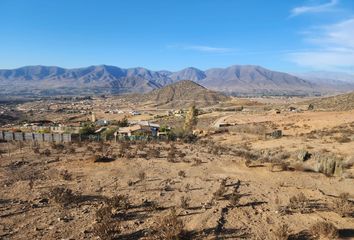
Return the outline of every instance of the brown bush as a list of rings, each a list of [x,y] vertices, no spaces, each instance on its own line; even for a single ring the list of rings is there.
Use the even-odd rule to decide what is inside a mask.
[[[63,170],[59,172],[60,177],[64,180],[68,181],[72,180],[72,174],[70,173],[66,170]]]
[[[351,139],[349,137],[345,136],[340,136],[338,137],[334,137],[335,140],[339,143],[347,143],[351,142]]]
[[[316,223],[310,227],[310,231],[313,236],[317,238],[323,238],[332,239],[336,239],[338,236],[338,230],[332,223],[324,221],[322,221]]]
[[[75,148],[71,146],[70,148],[69,146],[68,153],[70,154],[74,154],[76,152]]]
[[[68,206],[70,204],[75,203],[78,197],[79,196],[75,195],[71,189],[60,187],[54,187],[49,193],[49,197],[55,202],[61,206],[64,207]]]
[[[111,207],[105,206],[97,210],[96,214],[96,218],[97,222],[93,227],[93,235],[99,237],[100,239],[109,240],[117,239],[119,236],[120,231],[121,233],[120,226],[120,222],[112,220],[112,211]]]
[[[190,201],[191,201],[190,197],[188,197],[182,196],[180,199],[180,204],[181,208],[186,209],[188,209],[190,205]]]
[[[90,152],[94,153],[95,151],[92,146],[87,146],[86,150],[89,152]]]
[[[194,160],[193,166],[198,166],[202,164],[202,160],[197,158],[192,159]]]
[[[334,201],[334,209],[337,213],[343,217],[351,216],[352,215],[354,211],[354,207],[352,203],[349,200],[349,193],[342,193],[338,196],[340,197]]]
[[[175,145],[171,144],[170,148],[167,155],[167,160],[170,162],[176,162],[176,155],[177,151]]]
[[[96,217],[96,221],[98,222],[102,222],[109,221],[112,217],[112,207],[110,206],[104,206],[100,208],[96,211],[95,215]]]
[[[219,188],[217,190],[213,195],[215,199],[218,199],[216,200],[223,198],[223,197],[226,192],[226,179],[223,179],[220,184]]]
[[[312,211],[310,204],[310,200],[302,193],[298,193],[300,194],[293,196],[289,199],[289,203],[287,207],[289,211],[298,211],[302,213],[308,213]]]
[[[106,200],[106,204],[112,209],[119,210],[127,210],[129,209],[131,205],[130,203],[129,196],[125,195],[117,195],[115,196],[110,198]]]
[[[288,240],[289,236],[290,236],[292,231],[291,230],[287,224],[283,224],[279,226],[273,231],[274,239],[275,240]]]
[[[150,148],[147,153],[148,156],[152,158],[159,158],[160,156],[160,151],[155,148]]]
[[[138,173],[138,177],[139,181],[144,181],[146,178],[146,173],[143,171],[141,171]]]
[[[153,226],[152,231],[149,237],[147,238],[150,240],[173,240],[184,239],[186,232],[184,229],[184,222],[179,219],[178,218],[175,207],[173,208],[169,214],[167,216],[157,219],[156,224],[157,225]]]
[[[49,149],[45,149],[41,154],[47,156],[48,158],[51,154],[51,151]]]
[[[179,176],[183,178],[187,177],[186,176],[186,172],[182,170],[181,169],[178,173],[178,177]]]
[[[53,144],[52,142],[51,147],[53,150],[63,151],[65,149],[65,145],[58,143],[60,144],[54,143]]]

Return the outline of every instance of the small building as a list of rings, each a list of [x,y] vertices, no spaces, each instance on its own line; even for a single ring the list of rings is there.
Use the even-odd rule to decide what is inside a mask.
[[[142,136],[145,137],[157,137],[159,132],[160,126],[160,125],[148,122],[149,121],[142,121],[140,122],[130,123],[131,125],[127,127],[122,127],[117,130],[114,134],[115,137],[121,138],[128,137],[130,138],[135,136],[136,137]]]
[[[140,125],[131,125],[133,126],[119,128],[119,129],[117,132],[119,136],[125,136],[142,135],[152,135],[152,133],[151,128]]]

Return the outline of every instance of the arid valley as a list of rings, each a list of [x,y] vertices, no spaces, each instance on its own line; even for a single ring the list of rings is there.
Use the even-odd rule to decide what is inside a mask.
[[[144,97],[139,103],[134,97],[97,97],[87,100],[47,100],[31,101],[8,106],[18,112],[21,118],[33,121],[46,117],[54,121],[68,124],[72,121],[90,121],[94,112],[96,120],[106,119],[105,129],[123,129],[116,126],[126,120],[131,124],[137,121],[150,122],[158,126],[169,126],[175,138],[163,137],[151,139],[123,139],[112,138],[65,142],[27,141],[1,141],[1,198],[0,235],[2,239],[241,239],[354,239],[353,199],[354,195],[354,109],[350,102],[340,100],[354,96],[349,94],[331,98],[308,99],[280,97],[256,98],[239,98],[229,97],[211,106],[202,100],[191,102],[183,93],[193,90],[209,91],[191,82],[174,85],[174,94],[180,94],[178,100],[166,100],[159,104]],[[193,127],[193,137],[182,134],[191,108],[195,104],[198,111]],[[29,131],[21,125],[8,124],[3,126],[3,131]],[[77,113],[68,107],[73,106],[85,112]]]

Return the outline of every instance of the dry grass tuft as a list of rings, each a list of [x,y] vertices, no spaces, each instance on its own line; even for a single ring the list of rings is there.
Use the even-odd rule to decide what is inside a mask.
[[[317,238],[332,239],[337,239],[338,235],[338,229],[332,223],[324,221],[322,221],[316,223],[310,227],[310,231],[313,236]]]
[[[184,229],[184,224],[182,220],[178,219],[178,216],[174,207],[169,214],[167,216],[157,219],[156,224],[152,229],[152,231],[150,235],[147,239],[152,240],[174,240],[185,239],[186,232]]]
[[[273,239],[276,240],[288,240],[289,236],[290,236],[292,231],[291,230],[287,224],[282,224],[275,229],[273,233]]]

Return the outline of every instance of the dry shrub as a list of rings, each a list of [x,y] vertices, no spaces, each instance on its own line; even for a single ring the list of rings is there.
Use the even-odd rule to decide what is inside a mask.
[[[88,145],[90,146],[87,146],[86,151],[94,153],[95,151],[92,146]]]
[[[143,151],[146,146],[146,143],[143,141],[139,141],[137,144],[137,150],[142,151]]]
[[[248,159],[248,160],[245,161],[245,166],[249,168],[251,166],[252,162],[252,161]]]
[[[178,173],[178,177],[179,176],[183,178],[187,177],[186,176],[186,172],[182,170],[181,169]]]
[[[241,198],[241,194],[237,193],[238,192],[234,192],[228,196],[228,199],[231,206],[234,207],[238,206],[239,203]]]
[[[177,153],[179,158],[183,158],[186,157],[186,153],[182,152],[183,151],[178,151]]]
[[[121,141],[123,142],[120,142],[118,150],[118,156],[121,157],[126,157],[126,153],[128,153],[130,149],[130,142],[126,141]]]
[[[117,239],[120,233],[121,232],[119,223],[116,221],[114,222],[108,222],[96,223],[93,227],[93,234],[103,240],[110,240]]]
[[[106,200],[106,204],[107,204],[109,208],[116,210],[127,210],[129,209],[131,205],[130,203],[129,196],[125,195],[116,195]]]
[[[63,144],[52,143],[51,146],[51,147],[53,150],[62,151],[65,149],[65,145]]]
[[[134,181],[130,180],[128,180],[127,184],[128,186],[132,186],[136,183]]]
[[[317,238],[334,239],[336,239],[338,236],[338,229],[332,223],[324,221],[322,221],[316,223],[310,227],[310,231],[313,236]]]
[[[67,153],[72,154],[74,154],[76,152],[75,148],[71,146],[71,148],[70,146]]]
[[[119,233],[121,232],[120,227],[120,222],[112,220],[112,208],[107,206],[104,206],[97,210],[96,215],[96,217],[97,223],[94,224],[93,229],[93,234],[101,239],[107,240],[111,240],[116,239],[119,237]]]
[[[56,203],[63,207],[69,206],[68,205],[76,202],[78,197],[79,196],[75,195],[71,189],[60,187],[54,187],[49,193],[49,197]]]
[[[69,181],[73,180],[72,179],[72,174],[70,173],[66,170],[63,170],[59,172],[60,177],[64,180]]]
[[[299,193],[298,195],[293,196],[289,199],[289,203],[287,207],[290,211],[298,211],[302,213],[308,213],[312,211],[310,205],[310,201],[303,193]]]
[[[160,151],[155,148],[150,148],[147,153],[147,155],[151,158],[159,158],[160,156]]]
[[[182,196],[180,199],[180,204],[181,208],[186,209],[188,209],[190,206],[190,201],[191,201],[190,197],[188,197]]]
[[[112,207],[110,206],[105,206],[101,207],[97,210],[95,214],[96,218],[97,223],[98,222],[102,222],[109,221],[112,217]]]
[[[273,231],[273,239],[276,240],[288,240],[289,236],[290,236],[292,231],[291,230],[287,224],[283,224],[279,226]]]
[[[215,199],[219,200],[219,199],[223,198],[223,197],[226,192],[226,179],[223,179],[220,184],[219,188],[217,190],[213,195]]]
[[[144,200],[143,203],[143,207],[144,207],[151,211],[155,211],[159,209],[159,203],[156,201],[152,201]]]
[[[255,151],[253,151],[249,149],[245,146],[243,146],[236,149],[232,150],[232,154],[235,156],[237,156],[243,158],[247,160],[256,160],[260,158],[260,155]]]
[[[197,158],[192,159],[194,160],[194,162],[192,166],[198,166],[202,164],[202,160]]]
[[[354,211],[354,207],[352,203],[350,202],[349,197],[349,193],[342,193],[338,196],[340,197],[334,201],[334,208],[337,213],[343,217],[352,216]]]
[[[145,180],[146,178],[146,173],[144,171],[140,171],[138,174],[138,178],[140,182]]]
[[[51,151],[49,149],[45,149],[41,154],[42,155],[44,155],[48,157],[51,155]]]
[[[182,220],[178,219],[177,213],[175,208],[173,208],[169,214],[167,216],[157,219],[156,224],[157,225],[153,226],[152,231],[149,237],[147,238],[150,240],[174,240],[185,239],[186,232],[184,229],[184,224]]]
[[[170,162],[176,162],[176,158],[175,160],[176,156],[177,150],[175,146],[176,145],[171,144],[170,148],[167,155],[167,160]]]
[[[351,139],[349,137],[342,135],[343,136],[334,137],[334,141],[335,140],[339,143],[347,143],[351,142]]]

